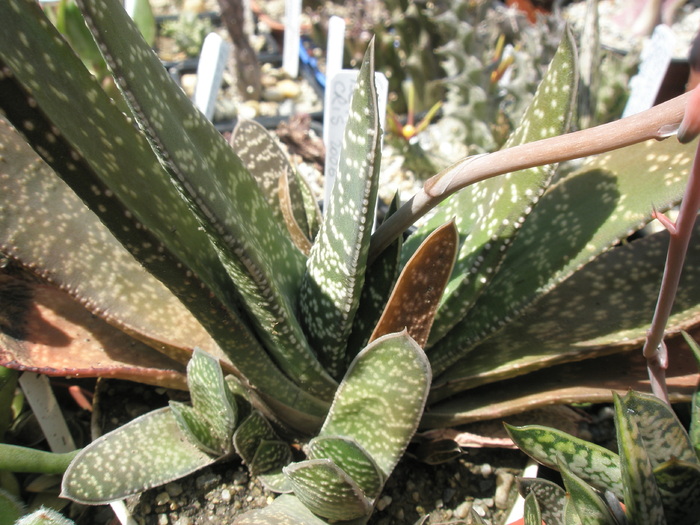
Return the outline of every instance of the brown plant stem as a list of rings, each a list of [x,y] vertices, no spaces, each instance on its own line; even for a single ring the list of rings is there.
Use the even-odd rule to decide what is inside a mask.
[[[688,93],[632,116],[588,129],[501,150],[493,153],[466,157],[426,181],[424,187],[379,227],[372,237],[369,256],[371,261],[402,233],[435,206],[457,191],[477,182],[499,175],[537,166],[556,163],[606,152],[652,139],[662,140],[674,134],[683,117],[689,95]]]
[[[646,359],[652,391],[656,396],[668,402],[665,374],[668,358],[663,338],[665,330],[677,292],[682,270],[693,229],[700,209],[700,145],[695,156],[689,179],[675,224],[663,216],[657,216],[669,232],[670,236],[667,257],[658,298],[650,329],[642,352]],[[679,135],[679,140],[685,142],[700,131],[700,90],[696,89],[691,93],[692,97],[688,103]]]

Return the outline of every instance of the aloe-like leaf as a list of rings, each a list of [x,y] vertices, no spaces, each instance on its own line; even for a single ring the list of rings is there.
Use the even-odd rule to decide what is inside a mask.
[[[86,504],[105,504],[182,477],[213,463],[217,458],[204,453],[198,446],[191,442],[181,433],[172,411],[167,407],[141,416],[114,431],[95,440],[79,453],[68,468],[63,478],[61,496]]]
[[[424,408],[431,379],[430,367],[424,352],[405,332],[387,335],[376,340],[361,351],[350,366],[339,388],[319,436],[344,436],[352,439],[374,460],[385,478],[389,476],[414,434]]]
[[[433,229],[454,217],[457,228],[463,237],[454,271],[436,319],[431,342],[437,341],[465,316],[494,275],[522,225],[548,186],[554,173],[554,166],[542,166],[505,175],[478,183],[461,191],[446,201],[424,229]],[[571,31],[567,30],[552,62],[521,122],[504,147],[509,147],[565,133],[570,125],[578,78],[575,39]],[[417,237],[407,241],[405,252],[411,253],[426,234],[419,232]]]
[[[368,344],[371,335],[387,303],[400,271],[399,265],[401,248],[403,241],[402,237],[398,237],[395,241],[378,255],[374,260],[369,262],[360,299],[360,305],[353,321],[352,331],[348,339],[347,350],[347,364]],[[389,206],[385,220],[396,212],[400,203],[398,192]]]
[[[621,475],[623,486],[623,497],[626,508],[626,514],[632,523],[665,524],[664,510],[660,493],[653,472],[653,466],[645,450],[641,431],[634,414],[627,411],[621,397],[615,393],[614,398],[615,418]]]
[[[641,430],[642,443],[653,468],[673,457],[681,461],[699,464],[688,435],[683,426],[670,406],[655,396],[634,391],[629,391],[620,401],[628,417],[634,417]]]
[[[567,525],[583,525],[583,521],[578,513],[577,506],[573,503],[571,495],[567,493],[565,498],[564,509],[564,523]]]
[[[374,45],[370,44],[363,61],[352,100],[348,121],[346,125],[337,179],[326,210],[326,216],[308,260],[299,299],[299,309],[303,325],[312,346],[319,353],[319,358],[334,377],[342,376],[346,363],[345,351],[363,285],[377,191],[380,160],[379,152],[381,139],[374,72]]]
[[[430,355],[436,375],[451,362],[455,349],[462,349],[462,355],[472,351],[483,338],[501,329],[523,314],[527,306],[535,307],[537,301],[608,249],[648,222],[654,209],[665,210],[677,203],[682,196],[694,149],[670,140],[661,143],[650,141],[595,157],[577,172],[559,180],[551,186],[522,226],[506,255],[501,267],[470,313],[433,348]],[[629,311],[628,325],[639,314],[628,307],[637,303],[615,295],[608,298],[606,304],[616,299],[621,305],[605,308],[621,315]],[[574,318],[585,313],[601,310],[584,304],[580,307],[572,300],[567,312],[577,311]],[[631,278],[643,282],[650,279],[626,271],[617,274],[622,284]],[[595,293],[603,283],[587,286],[588,293]],[[588,294],[576,296],[582,302],[588,298]],[[540,320],[548,318],[539,314]],[[640,178],[640,173],[648,174]]]
[[[663,504],[665,517],[668,524],[689,525],[696,523],[700,512],[700,466],[695,462],[685,462],[672,458],[666,462],[659,465],[654,469],[654,475]]]
[[[534,493],[529,493],[525,499],[524,506],[524,521],[525,525],[542,525],[542,519],[537,499]]]
[[[294,313],[297,291],[303,270],[304,258],[294,247],[264,199],[256,183],[221,135],[173,82],[154,53],[145,43],[119,2],[110,0],[78,0],[86,20],[137,120],[152,143],[156,153],[212,240],[223,265],[233,280],[260,336],[279,367],[309,392],[330,399],[336,386],[317,360],[305,339]]]
[[[667,232],[661,232],[634,241],[604,253],[546,294],[500,332],[478,346],[446,372],[435,378],[431,399],[443,398],[482,384],[530,372],[565,361],[573,361],[638,347],[644,342],[649,321],[649,312],[653,311],[658,293],[658,286],[665,264],[668,241]],[[700,245],[691,244],[669,326],[670,331],[691,326],[700,318],[700,266],[694,262],[700,260]],[[628,386],[642,390],[648,388],[624,384],[633,377],[625,370],[628,377],[616,385],[604,379],[610,387],[624,389]],[[575,186],[585,192],[585,178]],[[635,369],[643,379],[648,376],[647,371]],[[548,206],[546,194],[538,208]],[[590,385],[593,377],[577,379]]]
[[[437,229],[425,239],[402,270],[382,315],[369,341],[387,334],[406,330],[419,346],[424,347],[430,332],[440,299],[453,268],[458,246],[458,233],[452,221]]]
[[[284,188],[289,197],[288,201],[291,206],[291,214],[297,227],[304,235],[308,237],[309,226],[307,221],[303,195],[298,183],[294,168],[280,145],[261,124],[252,120],[240,119],[237,124],[231,136],[230,143],[248,170],[255,178],[276,218],[283,223],[288,223],[284,216],[284,211],[280,204],[280,180],[286,174]]]
[[[88,311],[67,294],[50,285],[31,283],[0,274],[0,308],[4,318],[0,323],[0,362],[18,370],[29,371],[54,376],[111,377],[178,389],[186,389],[185,366],[108,324]]]
[[[597,358],[551,366],[516,377],[466,390],[461,387],[461,393],[439,402],[430,403],[430,410],[425,412],[421,424],[422,428],[452,427],[472,422],[504,417],[555,404],[590,403],[612,403],[612,391],[618,391],[624,394],[628,389],[649,390],[647,363],[639,348],[629,350]],[[666,372],[669,390],[680,399],[690,398],[697,382],[697,374],[692,372],[693,358],[687,350],[677,346],[671,338],[670,343],[673,357]]]
[[[241,516],[236,518],[234,522],[235,525],[327,525],[328,522],[320,518],[311,512],[296,496],[290,495],[282,495],[274,500],[271,504],[264,508],[250,511]],[[350,522],[344,522],[345,525],[350,525]],[[358,520],[357,525],[363,522]]]
[[[220,364],[216,359],[201,350],[196,348],[187,367],[187,380],[191,398],[192,407],[172,400],[170,406],[182,431],[191,441],[200,445],[205,452],[219,456],[228,454],[233,447],[232,438],[234,429],[238,420],[237,403],[233,393],[229,389],[227,383],[224,379]]]
[[[327,403],[308,395],[278,370],[248,327],[238,316],[237,291],[209,238],[143,138],[119,110],[111,103],[34,3],[13,0],[0,4],[0,14],[10,29],[0,34],[0,59],[6,73],[1,77],[0,102],[9,119],[16,123],[58,174],[62,176],[120,240],[152,274],[167,285],[236,361],[235,366],[285,416],[287,412],[295,416],[287,424],[308,431],[318,425],[327,409]],[[71,71],[70,75],[56,74],[56,64],[61,64],[61,71]],[[86,126],[99,131],[93,134],[85,132]],[[296,414],[306,414],[306,418],[297,418]]]
[[[536,498],[541,516],[540,524],[542,520],[548,525],[559,525],[563,523],[564,516],[565,492],[560,486],[550,481],[538,478],[520,478],[518,481],[518,489],[521,496],[528,498],[532,494]]]
[[[371,503],[354,480],[331,460],[327,459],[315,459],[291,464],[283,469],[293,486],[295,496],[314,513],[325,518],[336,521],[357,519],[369,515],[372,509]]]
[[[248,465],[251,472],[257,475],[270,472],[271,476],[276,474],[279,469],[290,462],[291,456],[280,451],[277,443],[279,439],[271,425],[258,411],[254,410],[249,416],[242,421],[233,434],[233,443],[236,451],[239,455]],[[256,463],[256,457],[259,457],[260,463]],[[259,453],[261,445],[264,450]],[[274,457],[277,461],[273,462]]]
[[[258,445],[251,462],[251,472],[256,473],[257,478],[270,490],[279,493],[287,493],[292,491],[292,486],[288,479],[283,472],[283,467],[292,462],[292,453],[289,444],[284,441],[278,440],[261,440]]]
[[[593,488],[576,475],[572,473],[566,464],[560,462],[558,469],[562,476],[569,500],[567,503],[577,515],[582,525],[617,525],[617,522],[604,501]]]
[[[307,446],[309,459],[330,459],[356,482],[366,496],[372,500],[377,497],[385,481],[383,474],[370,455],[351,439],[340,436],[323,436],[312,439]]]
[[[575,437],[555,429],[539,426],[529,426],[515,427],[505,424],[508,433],[518,447],[532,458],[548,467],[556,469],[559,463],[566,464],[572,472],[594,487],[603,490],[610,490],[618,496],[622,498],[623,490],[620,468],[620,460],[618,455],[600,446]]]
[[[228,360],[202,326],[172,293],[144,269],[70,189],[37,155],[9,125],[4,119],[0,119],[0,142],[3,146],[3,163],[0,172],[0,193],[3,197],[0,207],[0,251],[27,266],[40,276],[60,286],[85,303],[87,307],[124,331],[138,334],[139,338],[183,363],[187,363],[193,345],[199,345],[223,359]],[[106,209],[100,197],[98,205]],[[27,213],[30,202],[32,213]],[[111,214],[118,211],[110,207]]]
[[[221,454],[227,454],[232,449],[232,435],[237,422],[237,404],[224,379],[221,367],[216,359],[199,349],[195,349],[192,357],[187,367],[187,376],[194,414],[208,426],[211,439]]]

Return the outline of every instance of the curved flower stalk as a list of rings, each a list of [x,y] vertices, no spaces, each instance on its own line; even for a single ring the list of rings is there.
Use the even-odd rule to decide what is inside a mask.
[[[655,214],[669,232],[670,236],[666,263],[656,306],[650,329],[643,348],[644,355],[648,362],[649,374],[654,393],[662,399],[668,400],[664,371],[668,365],[668,357],[663,338],[677,292],[683,267],[700,206],[700,148],[695,156],[687,185],[676,223],[671,221],[660,213]],[[700,132],[700,91],[696,87],[690,94],[678,132],[678,140],[683,143],[691,142]]]

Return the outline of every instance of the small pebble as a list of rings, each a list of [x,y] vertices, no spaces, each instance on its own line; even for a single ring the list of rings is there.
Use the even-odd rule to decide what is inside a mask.
[[[166,484],[165,489],[170,496],[171,498],[179,496],[183,491],[182,485],[180,483],[174,482],[173,482]]]
[[[415,503],[420,501],[420,496],[419,492],[415,491],[411,493],[411,497]]]
[[[376,505],[377,510],[382,511],[386,509],[392,502],[392,500],[391,496],[385,495],[379,499],[379,500]]]
[[[212,486],[216,484],[220,481],[220,476],[212,473],[205,473],[196,478],[196,486],[198,489],[207,488]]]
[[[232,495],[231,497],[231,493],[228,489],[224,489],[221,493],[221,500],[226,503],[230,502]]]
[[[462,519],[466,518],[469,514],[471,510],[473,505],[471,501],[465,501],[459,505],[454,511],[454,517],[459,518],[457,519]]]
[[[508,508],[508,501],[511,488],[514,480],[514,476],[507,472],[498,472],[496,482],[496,489],[494,497],[495,506],[500,509],[504,509]]]
[[[480,472],[482,476],[486,477],[490,476],[493,472],[493,467],[489,464],[482,464],[480,468]]]
[[[164,505],[171,501],[170,496],[167,492],[162,492],[158,494],[157,494],[155,498],[155,503],[157,506]]]

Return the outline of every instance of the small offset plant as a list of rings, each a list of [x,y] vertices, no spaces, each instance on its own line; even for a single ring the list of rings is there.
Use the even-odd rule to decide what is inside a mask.
[[[525,498],[525,525],[573,523],[624,524],[658,524],[691,525],[697,523],[700,512],[700,457],[698,392],[694,395],[689,433],[683,426],[668,404],[652,395],[631,391],[623,397],[616,394],[614,400],[618,453],[554,429],[539,426],[509,427],[508,431],[516,444],[538,462],[560,471],[565,488],[545,479],[520,479],[519,491]],[[688,338],[695,351],[700,363],[700,348]]]
[[[558,402],[610,399],[610,389],[644,386],[647,361],[635,350],[643,342],[664,266],[666,236],[654,235],[610,249],[681,199],[693,149],[669,139],[682,119],[687,95],[626,120],[568,135],[577,87],[575,45],[568,31],[518,128],[500,152],[462,159],[428,181],[424,189],[371,233],[382,150],[371,47],[365,56],[351,108],[335,190],[322,218],[308,188],[274,141],[256,124],[242,123],[229,145],[178,89],[116,0],[80,0],[80,8],[131,110],[127,117],[111,102],[32,0],[0,2],[0,16],[9,29],[0,33],[0,106],[24,139],[4,123],[0,129],[4,147],[1,183],[0,249],[10,263],[43,278],[43,283],[2,274],[0,284],[7,311],[1,321],[0,356],[4,365],[55,374],[119,377],[190,390],[193,405],[173,404],[101,438],[76,457],[64,479],[64,493],[82,502],[101,503],[159,484],[236,453],[274,489],[292,492],[246,523],[320,522],[368,519],[377,495],[417,428],[441,429]],[[694,245],[668,329],[692,327],[699,306],[698,245]],[[696,375],[686,354],[674,355],[667,376],[671,396],[690,396]],[[292,462],[286,443],[291,437],[304,441],[307,460]],[[557,171],[556,162],[598,154],[574,172]],[[403,243],[401,234],[438,203],[437,212]],[[155,453],[163,458],[146,478],[133,476]],[[144,455],[125,453],[134,438],[143,444]],[[113,464],[119,472],[95,466]]]

